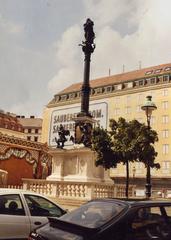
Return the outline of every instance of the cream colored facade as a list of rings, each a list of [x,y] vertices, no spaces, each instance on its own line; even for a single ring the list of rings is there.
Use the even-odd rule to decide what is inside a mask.
[[[152,128],[158,132],[159,142],[155,145],[158,155],[155,161],[160,163],[162,169],[158,170],[152,170],[151,173],[154,178],[160,178],[169,180],[171,177],[171,63],[170,63],[130,72],[99,79],[93,80],[90,83],[92,87],[90,101],[90,110],[96,115],[96,118],[103,127],[108,128],[109,119],[113,118],[117,120],[120,116],[128,120],[136,119],[141,122],[146,122],[146,118],[145,114],[141,109],[142,104],[146,101],[146,96],[151,95],[153,101],[157,105],[157,110],[153,112],[151,122]],[[80,89],[81,83],[70,86],[54,96],[53,100],[48,104],[44,111],[42,130],[42,142],[47,142],[50,146],[55,146],[53,139],[52,139],[57,132],[56,126],[63,123],[71,131],[73,126],[69,125],[71,117],[80,110]],[[130,166],[130,176],[140,178],[144,178],[146,173],[143,164],[138,163]],[[125,177],[125,166],[120,165],[120,166],[110,172],[112,177]]]
[[[26,117],[24,116],[20,116],[18,115],[16,116],[18,120],[22,125],[24,130],[24,138],[28,140],[28,141],[41,142],[42,125],[42,120],[41,118],[37,118],[34,116]]]

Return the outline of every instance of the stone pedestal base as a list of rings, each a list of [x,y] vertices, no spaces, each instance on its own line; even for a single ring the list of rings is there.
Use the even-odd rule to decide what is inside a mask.
[[[105,171],[103,167],[96,167],[95,164],[95,153],[91,150],[88,148],[75,146],[75,148],[69,149],[51,149],[49,153],[53,156],[52,161],[52,173],[48,178],[47,176],[47,180],[61,181],[88,182],[95,182],[99,183],[101,182],[111,184],[113,183],[109,176],[109,171]]]

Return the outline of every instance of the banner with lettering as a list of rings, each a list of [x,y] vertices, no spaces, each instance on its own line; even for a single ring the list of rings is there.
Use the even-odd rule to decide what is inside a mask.
[[[58,133],[60,125],[61,124],[64,126],[65,130],[69,130],[70,132],[70,136],[66,136],[67,140],[67,142],[65,142],[65,146],[68,146],[73,144],[71,140],[70,142],[70,137],[73,136],[74,138],[75,123],[72,119],[77,117],[77,115],[80,111],[80,106],[74,107],[68,107],[68,106],[64,109],[65,108],[60,109],[60,108],[53,111],[51,117],[50,129],[49,134],[49,145],[52,146],[56,146],[56,143],[55,138],[59,139],[58,138]],[[100,102],[102,103],[98,103],[90,104],[90,112],[93,117],[97,122],[96,124],[98,124],[103,127],[106,128],[107,128],[107,118],[108,110],[107,108],[108,106],[106,102]]]

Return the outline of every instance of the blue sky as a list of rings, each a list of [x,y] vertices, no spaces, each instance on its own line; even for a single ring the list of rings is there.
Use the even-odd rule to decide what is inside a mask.
[[[0,99],[0,109],[18,114],[29,116],[30,115],[42,116],[43,110],[47,103],[52,99],[54,94],[73,83],[82,81],[83,75],[83,63],[84,57],[81,49],[78,45],[84,39],[83,24],[89,16],[94,22],[94,30],[96,34],[96,48],[93,54],[91,64],[91,79],[99,77],[107,76],[110,68],[111,74],[121,73],[124,65],[126,71],[138,69],[139,63],[144,67],[171,62],[171,56],[170,52],[171,48],[170,40],[171,18],[170,12],[171,6],[171,0],[0,0]]]

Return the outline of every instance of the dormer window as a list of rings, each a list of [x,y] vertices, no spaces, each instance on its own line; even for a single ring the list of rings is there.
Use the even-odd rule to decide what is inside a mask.
[[[163,70],[167,71],[171,71],[171,67],[167,67]]]
[[[67,100],[67,95],[61,95],[61,101],[63,101]]]
[[[115,85],[115,89],[117,90],[121,90],[122,88],[122,84],[117,84],[119,85]]]
[[[103,92],[102,86],[101,88],[97,88],[93,90],[95,90],[95,94],[99,94]]]
[[[55,100],[57,103],[60,99],[60,96],[58,95],[56,97],[55,95]]]
[[[145,74],[145,75],[149,75],[153,73],[153,70],[149,70],[151,71],[147,71]]]
[[[104,92],[107,93],[112,92],[112,86],[108,86],[104,87]]]
[[[159,73],[163,70],[161,69],[157,69],[153,72],[155,73]]]
[[[74,99],[75,97],[75,93],[70,93],[69,95],[69,99]]]

